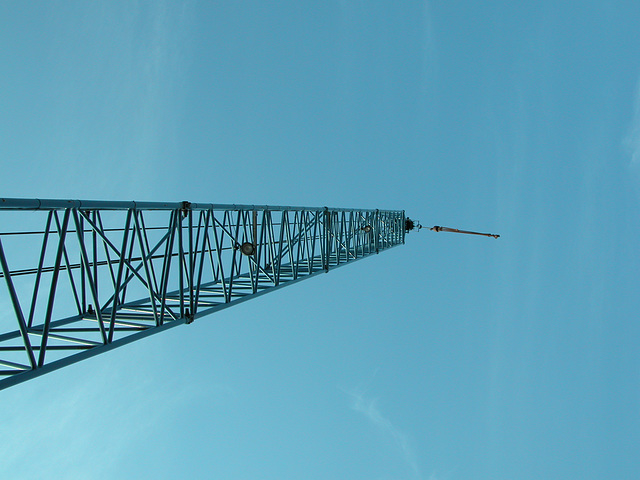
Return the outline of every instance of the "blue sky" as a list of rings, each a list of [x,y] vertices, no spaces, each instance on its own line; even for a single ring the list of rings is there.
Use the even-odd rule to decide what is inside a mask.
[[[0,392],[0,476],[10,478],[82,478],[359,479],[407,479],[416,480],[637,478],[640,474],[640,355],[637,344],[640,153],[640,5],[635,2],[370,2],[345,0],[333,2],[1,2],[0,9],[0,194],[4,197],[152,200],[402,209],[426,223],[501,233],[499,240],[422,232],[409,235],[406,245],[358,263]]]

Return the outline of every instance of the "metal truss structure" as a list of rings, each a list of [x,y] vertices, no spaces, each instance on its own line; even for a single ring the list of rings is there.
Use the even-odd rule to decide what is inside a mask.
[[[0,199],[0,328],[0,390],[144,337],[194,320],[227,307],[404,243],[405,235],[405,211],[397,211],[177,203]]]

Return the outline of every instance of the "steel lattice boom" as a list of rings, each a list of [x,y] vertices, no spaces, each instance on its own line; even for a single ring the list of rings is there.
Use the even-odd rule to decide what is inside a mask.
[[[405,214],[398,211],[175,203],[0,199],[0,390],[7,387],[144,337],[193,320],[238,303],[403,243],[405,234]]]

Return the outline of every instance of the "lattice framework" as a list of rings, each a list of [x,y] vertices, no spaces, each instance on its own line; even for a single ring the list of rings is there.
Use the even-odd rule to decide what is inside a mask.
[[[404,211],[201,204],[0,199],[0,282],[5,283],[0,288],[0,389],[178,325],[188,323],[219,310],[403,243],[405,219]]]

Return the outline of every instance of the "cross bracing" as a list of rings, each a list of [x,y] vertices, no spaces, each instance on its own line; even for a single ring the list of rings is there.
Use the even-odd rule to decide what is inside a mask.
[[[163,330],[192,321],[216,311],[404,243],[405,219],[403,211],[178,203],[76,201],[54,200],[0,199],[0,367],[0,390],[7,387]]]

